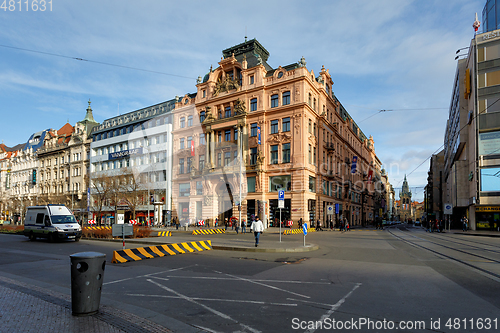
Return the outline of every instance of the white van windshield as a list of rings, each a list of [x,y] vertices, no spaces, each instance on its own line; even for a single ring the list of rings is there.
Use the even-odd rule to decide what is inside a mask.
[[[75,217],[72,215],[52,215],[51,218],[53,224],[76,223],[77,223]]]

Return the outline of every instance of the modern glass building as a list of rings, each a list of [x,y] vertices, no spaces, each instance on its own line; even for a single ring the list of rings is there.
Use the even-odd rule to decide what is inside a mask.
[[[500,28],[500,0],[487,0],[484,8],[482,13],[482,17],[483,33],[484,33],[496,30]]]

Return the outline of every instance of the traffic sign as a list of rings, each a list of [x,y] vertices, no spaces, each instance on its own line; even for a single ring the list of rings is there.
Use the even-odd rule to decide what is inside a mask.
[[[278,208],[280,209],[284,209],[285,207],[284,202],[285,201],[280,199],[278,202]]]
[[[284,200],[285,198],[285,190],[279,190],[279,200]]]
[[[329,205],[328,207],[327,205],[327,215],[333,215],[334,210],[334,206],[333,205]]]
[[[303,231],[304,235],[307,235],[307,231],[308,227],[307,228],[307,223],[304,223],[303,226]]]
[[[335,214],[339,214],[339,205],[337,202],[335,205]]]

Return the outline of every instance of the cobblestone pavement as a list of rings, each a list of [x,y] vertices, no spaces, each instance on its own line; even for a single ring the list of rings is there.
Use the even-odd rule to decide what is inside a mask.
[[[36,332],[45,333],[66,332],[70,333],[74,332],[133,333],[147,333],[172,332],[164,327],[132,314],[118,309],[101,305],[98,313],[90,316],[78,317],[72,315],[70,296],[59,293],[24,283],[19,282],[0,276],[0,333]]]

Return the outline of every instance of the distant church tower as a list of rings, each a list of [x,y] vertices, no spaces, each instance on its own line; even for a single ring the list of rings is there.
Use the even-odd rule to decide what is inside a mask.
[[[407,181],[406,174],[404,180],[399,196],[400,198],[400,220],[402,221],[406,221],[412,217],[411,212],[411,198],[412,194],[410,190],[409,191],[409,186]]]

